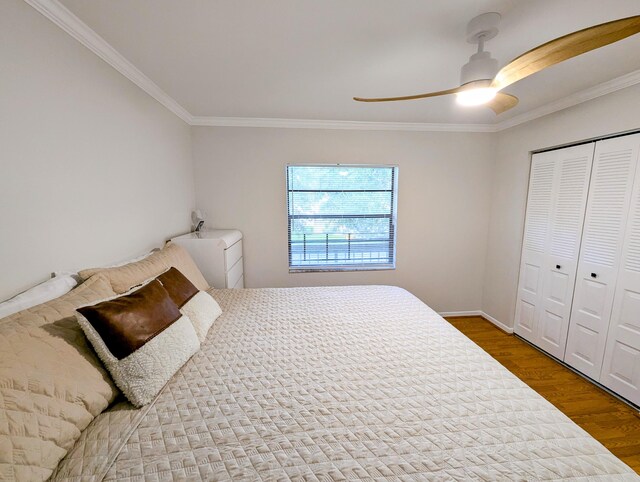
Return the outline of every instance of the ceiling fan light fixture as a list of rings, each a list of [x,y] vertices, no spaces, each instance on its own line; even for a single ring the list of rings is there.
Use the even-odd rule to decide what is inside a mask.
[[[496,11],[478,16],[470,21],[467,28],[467,42],[478,45],[477,51],[462,68],[460,87],[421,94],[379,98],[369,98],[353,97],[358,102],[383,102],[422,99],[456,94],[458,103],[467,106],[473,106],[485,104],[498,115],[518,105],[518,97],[501,91],[510,85],[551,66],[585,53],[616,42],[640,33],[640,15],[614,20],[573,32],[546,42],[524,53],[498,70],[498,64],[489,52],[484,52],[484,43],[497,35],[500,16]]]
[[[485,104],[494,99],[497,93],[497,89],[490,87],[479,87],[461,91],[456,93],[456,99],[459,104],[465,106],[476,106]]]

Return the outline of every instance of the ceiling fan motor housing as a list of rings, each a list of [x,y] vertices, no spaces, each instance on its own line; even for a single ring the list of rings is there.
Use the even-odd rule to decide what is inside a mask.
[[[484,51],[484,43],[493,38],[498,34],[498,27],[502,16],[496,12],[490,12],[478,16],[472,19],[467,26],[467,42],[478,45],[478,52],[471,56],[468,63],[463,66],[461,70],[461,85],[480,80],[492,80],[498,71],[498,65],[497,60],[492,58],[490,53]]]
[[[468,63],[463,66],[461,70],[461,85],[480,80],[492,80],[498,71],[498,61],[491,57],[491,53],[482,51],[472,55]]]

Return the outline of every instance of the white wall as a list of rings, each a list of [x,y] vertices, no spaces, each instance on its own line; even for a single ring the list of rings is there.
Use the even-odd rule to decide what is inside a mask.
[[[513,327],[521,247],[526,203],[531,151],[606,135],[640,128],[640,84],[622,90],[498,133],[497,138],[495,164],[493,169],[491,215],[484,284],[483,311],[509,327]]]
[[[195,163],[197,206],[208,213],[209,227],[237,228],[244,232],[245,262],[245,282],[248,287],[275,287],[350,284],[394,284],[408,289],[439,311],[464,310],[480,310],[490,199],[490,180],[493,146],[490,134],[248,128],[193,127],[193,146]],[[285,181],[286,163],[379,163],[399,165],[397,268],[392,271],[289,274],[287,256],[287,227]]]
[[[189,213],[195,203],[209,213],[209,226],[241,228],[245,235],[245,272],[247,286],[283,286],[381,283],[405,286],[439,311],[482,310],[507,326],[513,325],[530,151],[640,127],[640,86],[635,86],[496,134],[190,127],[21,0],[0,1],[0,240],[0,300],[47,278],[50,271],[76,269],[113,262],[143,252],[190,228]],[[358,163],[394,163],[399,165],[398,267],[395,271],[289,274],[287,269],[284,165],[297,162]]]
[[[190,132],[188,126],[83,46],[21,0],[2,0],[0,7],[0,300],[47,278],[50,271],[82,268],[122,259],[161,244],[164,239],[189,230],[194,198]]]

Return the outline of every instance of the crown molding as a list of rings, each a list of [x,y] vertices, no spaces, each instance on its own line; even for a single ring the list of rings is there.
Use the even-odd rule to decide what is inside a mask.
[[[190,123],[192,117],[190,113],[149,78],[117,51],[105,40],[57,0],[24,0],[31,6],[106,62],[188,124]]]
[[[441,132],[496,132],[495,125],[485,124],[464,124],[430,123],[386,122],[356,121],[326,120],[267,118],[235,117],[216,117],[194,116],[191,120],[192,126],[243,127],[280,128],[315,129],[360,130],[393,131],[418,131]]]
[[[548,103],[539,107],[515,116],[499,123],[495,125],[497,131],[501,131],[568,108],[640,83],[640,69],[629,73],[594,86],[553,102]]]
[[[324,129],[393,131],[450,132],[478,132],[490,133],[502,131],[547,115],[640,83],[640,70],[635,71],[576,93],[562,99],[544,105],[495,124],[463,124],[351,121],[265,118],[194,116],[117,51],[105,40],[57,0],[23,0],[89,49],[188,124],[195,126],[248,127]]]

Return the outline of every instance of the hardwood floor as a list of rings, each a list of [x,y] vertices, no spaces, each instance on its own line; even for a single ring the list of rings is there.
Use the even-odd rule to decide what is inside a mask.
[[[479,317],[462,317],[446,319],[454,326],[490,354],[508,369],[555,406],[627,464],[640,474],[640,414],[603,390],[592,384],[514,336],[506,334],[489,322]]]

